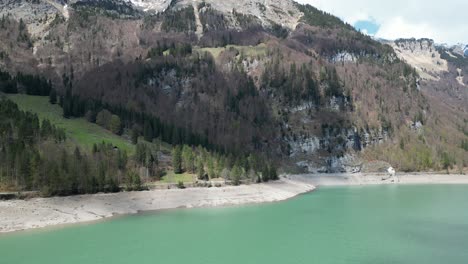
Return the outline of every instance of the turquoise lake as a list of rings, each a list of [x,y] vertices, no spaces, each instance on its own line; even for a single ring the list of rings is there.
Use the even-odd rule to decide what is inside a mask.
[[[386,186],[323,188],[287,201],[277,203],[223,208],[183,209],[121,217],[99,222],[0,235],[0,264],[74,264],[80,263],[98,264],[163,263],[232,264],[263,263],[274,264],[348,263],[373,264],[387,263],[468,264],[468,185],[425,185],[419,186]]]

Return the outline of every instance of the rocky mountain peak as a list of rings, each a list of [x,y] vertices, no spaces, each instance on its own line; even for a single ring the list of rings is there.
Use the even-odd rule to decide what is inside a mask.
[[[225,15],[228,20],[232,17],[234,11],[238,13],[250,16],[259,19],[263,25],[268,25],[277,24],[290,29],[294,29],[302,15],[293,1],[275,0],[224,0],[224,1],[208,0],[129,0],[135,7],[146,12],[160,13],[170,8],[177,9],[183,8],[189,6],[193,6],[197,11],[202,12],[206,11],[206,9],[213,9]]]
[[[179,2],[187,4],[191,2],[200,5],[204,3],[208,4],[212,8],[228,16],[232,16],[233,11],[259,19],[263,25],[277,24],[292,30],[296,27],[302,15],[293,1],[275,0],[243,0],[239,1],[235,0],[220,1],[212,0],[183,0]]]

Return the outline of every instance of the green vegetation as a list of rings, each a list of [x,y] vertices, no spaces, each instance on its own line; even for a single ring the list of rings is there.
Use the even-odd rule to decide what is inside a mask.
[[[183,182],[181,181],[179,181],[177,185],[178,188],[181,189],[185,189],[185,186]]]
[[[171,171],[161,178],[161,182],[164,183],[176,183],[180,182],[187,183],[192,183],[197,179],[196,175],[188,173],[175,174],[175,173]]]
[[[448,153],[447,152],[443,152],[440,157],[441,161],[442,168],[447,170],[452,169],[456,162],[453,156],[452,156]]]
[[[284,39],[288,37],[289,31],[285,28],[280,25],[273,23],[270,29],[270,33],[278,38]]]
[[[463,139],[461,143],[461,148],[466,151],[468,151],[468,139],[466,140]]]
[[[30,112],[21,111],[15,103],[5,98],[0,100],[0,120],[2,120],[0,127],[0,190],[7,190],[23,191],[39,190],[43,196],[56,195],[64,195],[103,192],[115,192],[120,190],[121,176],[127,169],[127,155],[124,151],[116,150],[111,144],[104,144],[94,145],[92,153],[83,152],[76,146],[72,152],[63,144],[65,140],[65,131],[55,126],[47,119],[40,120],[38,116]]]
[[[466,58],[463,56],[456,53],[451,50],[449,51],[453,54],[449,54],[445,51],[440,51],[439,49],[439,51],[441,55],[441,59],[449,61],[449,62],[454,64],[456,67],[463,68],[468,66],[468,58]],[[454,57],[450,55],[454,55],[456,57]]]
[[[180,181],[186,183],[195,181],[196,179],[203,180],[223,179],[235,185],[239,185],[241,181],[252,182],[267,182],[271,180],[278,180],[277,169],[265,159],[255,155],[241,156],[236,157],[232,155],[225,155],[215,152],[211,152],[201,147],[194,148],[186,145],[183,146],[175,146],[172,151],[172,161],[173,171],[168,172],[165,176],[162,177],[161,181],[167,183],[176,183]]]
[[[319,105],[321,96],[318,84],[313,73],[312,72],[309,65],[305,64],[298,68],[295,63],[291,64],[290,68],[288,72],[282,68],[280,56],[276,56],[270,63],[266,65],[262,78],[262,87],[273,90],[274,94],[285,99],[285,101],[291,105],[299,104],[304,101],[309,102],[313,102],[317,105]],[[339,95],[340,89],[341,88],[335,68],[331,68],[330,70],[324,70],[323,79],[321,81],[327,89],[327,96]]]
[[[4,72],[0,70],[0,92],[9,93],[15,93],[22,92],[29,95],[40,95],[47,96],[51,93],[52,87],[51,83],[44,78],[39,76],[19,73],[15,77],[11,76],[8,72]]]
[[[140,177],[139,174],[134,171],[128,171],[126,175],[124,180],[125,186],[126,191],[138,191],[142,189],[142,182]]]
[[[463,154],[456,150],[443,145],[440,147],[432,146],[426,142],[425,138],[422,134],[416,135],[399,135],[400,139],[398,144],[387,143],[377,146],[372,146],[364,151],[364,157],[370,160],[384,160],[395,166],[398,170],[407,172],[418,171],[428,171],[433,170],[438,171],[445,170],[449,171],[455,168],[456,165],[459,170],[464,166],[464,162]],[[460,161],[456,159],[460,157]]]
[[[28,32],[26,28],[26,24],[24,22],[22,18],[21,17],[19,21],[18,34],[17,41],[27,43],[28,47],[32,47],[32,45],[33,45]]]
[[[174,173],[178,174],[182,173],[182,148],[181,146],[177,146],[173,149],[172,154],[172,162]]]
[[[114,19],[123,18],[130,18],[135,17],[139,15],[139,11],[130,4],[124,1],[101,0],[99,1],[80,1],[72,4],[72,7],[78,12],[74,12],[73,17],[82,17],[80,19],[86,21],[91,16],[103,15]]]
[[[108,111],[109,110],[104,109],[97,114],[96,119],[96,124],[97,124],[106,129],[109,130],[115,134],[119,135],[121,132],[122,127],[120,119],[117,115],[114,115]]]
[[[169,45],[165,44],[167,43],[162,44],[162,45],[158,42],[156,47],[151,48],[147,55],[147,58],[152,58],[158,56],[165,56],[169,55],[176,56],[186,56],[192,54],[192,48],[191,44],[185,43],[177,43],[179,44],[172,43]]]
[[[256,16],[243,14],[238,12],[235,11],[237,10],[233,10],[233,15],[234,17],[237,21],[239,25],[242,29],[252,29],[261,27],[261,22]]]
[[[161,27],[163,31],[170,32],[180,32],[195,31],[196,29],[195,15],[193,7],[190,6],[185,8],[177,10],[170,9],[162,14],[162,23]]]
[[[69,139],[73,142],[89,150],[91,150],[94,144],[98,144],[104,141],[109,143],[129,153],[134,153],[134,147],[130,142],[119,136],[118,136],[96,124],[90,123],[86,119],[82,118],[67,119],[62,116],[62,110],[59,105],[51,105],[49,102],[48,97],[40,96],[33,96],[18,94],[16,95],[8,95],[8,98],[15,102],[21,110],[30,111],[37,114],[40,120],[47,119],[57,126],[64,129]]]
[[[301,21],[310,25],[315,26],[329,28],[342,27],[347,29],[354,30],[351,25],[345,24],[342,20],[337,17],[322,11],[310,5],[305,5],[297,4],[298,9],[305,15],[301,19]]]
[[[214,9],[208,4],[200,14],[200,21],[203,27],[203,32],[208,33],[206,32],[213,31],[223,31],[227,29],[228,27],[228,22],[224,14]]]

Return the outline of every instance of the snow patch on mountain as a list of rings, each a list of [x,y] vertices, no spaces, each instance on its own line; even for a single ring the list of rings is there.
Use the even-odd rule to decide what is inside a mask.
[[[462,86],[465,86],[465,83],[463,81],[464,76],[463,75],[462,69],[458,68],[457,69],[457,75],[456,79],[458,83]]]
[[[173,0],[130,0],[131,3],[138,8],[139,8],[146,12],[164,12],[170,5],[172,1]]]

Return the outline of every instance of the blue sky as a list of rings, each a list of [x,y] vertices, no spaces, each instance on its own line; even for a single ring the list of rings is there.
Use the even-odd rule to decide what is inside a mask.
[[[354,27],[362,32],[370,35],[374,35],[379,31],[380,27],[380,25],[373,19],[370,19],[366,20],[360,20],[356,21],[353,25]]]
[[[296,0],[301,3],[307,3],[337,16],[365,32],[379,38],[390,39],[405,38],[409,38],[413,37],[418,38],[431,38],[440,43],[456,44],[459,43],[468,43],[468,0],[448,0],[443,2],[431,0],[397,0],[387,1],[355,0],[351,1],[339,0]]]

